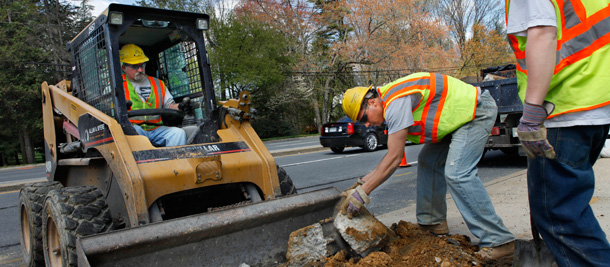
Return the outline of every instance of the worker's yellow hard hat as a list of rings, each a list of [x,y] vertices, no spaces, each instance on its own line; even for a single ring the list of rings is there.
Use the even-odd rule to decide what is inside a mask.
[[[124,63],[131,64],[140,64],[149,61],[149,59],[144,53],[142,49],[138,46],[134,44],[128,44],[123,46],[120,50],[120,61]]]
[[[346,115],[353,121],[357,121],[358,114],[362,105],[362,101],[367,93],[373,86],[372,85],[368,87],[356,87],[349,89],[344,93],[342,107]]]

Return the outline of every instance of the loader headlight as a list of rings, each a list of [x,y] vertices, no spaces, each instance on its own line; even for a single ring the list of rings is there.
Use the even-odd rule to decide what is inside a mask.
[[[119,25],[123,24],[123,14],[122,12],[118,12],[114,11],[116,12],[110,12],[109,17],[109,24],[114,25]]]
[[[208,30],[209,28],[209,23],[208,19],[199,18],[196,22],[196,26],[198,30]]]

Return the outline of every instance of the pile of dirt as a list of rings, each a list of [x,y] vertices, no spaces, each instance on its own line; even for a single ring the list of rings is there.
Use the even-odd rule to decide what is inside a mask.
[[[392,240],[379,251],[373,252],[363,258],[354,257],[349,258],[347,251],[342,251],[325,259],[324,266],[328,267],[385,266],[438,266],[442,267],[475,266],[505,267],[512,266],[512,260],[496,261],[486,261],[474,253],[479,249],[476,245],[472,245],[468,237],[461,235],[437,236],[430,232],[423,231],[418,228],[416,224],[401,221],[397,224],[393,224],[391,228],[398,236]]]

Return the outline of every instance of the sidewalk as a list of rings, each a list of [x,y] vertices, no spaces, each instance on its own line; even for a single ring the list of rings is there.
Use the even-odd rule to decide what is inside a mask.
[[[519,239],[532,239],[530,226],[526,171],[524,170],[512,175],[497,179],[484,185],[490,195],[496,211],[502,218],[504,223],[511,232]],[[596,163],[594,167],[596,178],[594,196],[590,203],[597,218],[602,228],[607,234],[610,233],[610,158],[600,158]],[[454,202],[448,193],[447,202],[448,213],[447,216],[448,223],[450,230],[450,234],[457,234],[469,236],[473,243],[478,243],[478,239],[471,234],[456,207]],[[392,212],[376,216],[381,221],[388,226],[401,220],[416,223],[415,207],[415,203],[405,208]]]

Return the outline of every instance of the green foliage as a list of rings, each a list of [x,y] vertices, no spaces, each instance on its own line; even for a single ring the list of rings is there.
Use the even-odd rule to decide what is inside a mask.
[[[50,0],[43,1],[21,0],[12,1],[0,1],[0,14],[7,14],[0,21],[0,93],[0,126],[3,130],[0,134],[0,153],[3,163],[7,163],[7,158],[12,159],[20,158],[27,159],[26,154],[33,158],[35,147],[43,147],[42,117],[41,106],[40,85],[44,80],[52,84],[61,80],[63,65],[69,63],[69,56],[65,49],[65,41],[69,40],[92,19],[89,14],[90,7],[83,1],[81,8],[64,1]]]

